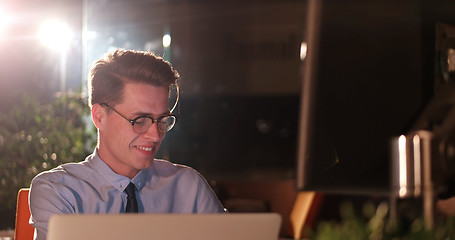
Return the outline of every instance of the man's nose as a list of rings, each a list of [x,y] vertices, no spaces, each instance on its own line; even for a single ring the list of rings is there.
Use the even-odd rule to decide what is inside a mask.
[[[148,129],[144,134],[147,138],[152,139],[155,141],[159,140],[162,137],[163,133],[158,129],[158,125],[156,120],[154,123],[152,123]]]

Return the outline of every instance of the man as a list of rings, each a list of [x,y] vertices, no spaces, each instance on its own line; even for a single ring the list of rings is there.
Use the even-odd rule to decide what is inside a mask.
[[[31,224],[35,229],[35,239],[46,239],[48,222],[53,214],[87,213],[116,213],[131,212],[158,213],[222,213],[224,209],[214,193],[205,180],[193,169],[154,158],[164,136],[174,125],[176,118],[169,109],[170,86],[177,83],[179,75],[167,62],[149,52],[123,50],[119,49],[106,55],[95,63],[88,80],[89,102],[93,122],[98,130],[98,143],[94,153],[79,163],[68,163],[38,175],[32,181],[30,195]]]

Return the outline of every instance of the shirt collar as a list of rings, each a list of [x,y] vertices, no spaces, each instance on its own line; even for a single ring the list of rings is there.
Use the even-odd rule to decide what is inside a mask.
[[[107,182],[119,191],[123,192],[130,182],[133,182],[139,191],[144,187],[148,174],[146,170],[140,170],[138,174],[132,179],[114,172],[99,156],[96,149],[88,160],[92,165],[94,170],[98,172]]]
[[[147,182],[148,174],[149,171],[145,170],[147,169],[143,169],[138,172],[138,173],[131,181],[136,187],[139,191],[144,187],[146,182]]]

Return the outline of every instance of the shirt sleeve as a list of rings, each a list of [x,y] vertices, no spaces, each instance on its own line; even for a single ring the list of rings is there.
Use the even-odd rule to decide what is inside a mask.
[[[59,214],[74,213],[74,208],[64,196],[62,192],[59,192],[54,184],[53,184],[43,176],[37,176],[32,182],[30,189],[29,200],[31,216],[30,219],[30,223],[35,229],[35,233],[34,240],[45,240],[47,236],[48,225],[49,219],[55,214]]]
[[[204,177],[202,177],[199,173],[198,175],[198,186],[197,207],[196,212],[199,213],[222,213],[226,212],[226,210],[221,203],[213,190],[207,182]]]

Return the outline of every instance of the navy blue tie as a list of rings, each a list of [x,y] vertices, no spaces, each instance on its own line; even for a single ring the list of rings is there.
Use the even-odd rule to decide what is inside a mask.
[[[138,206],[136,198],[135,190],[135,186],[131,181],[125,190],[125,191],[127,194],[127,203],[126,207],[125,212],[130,213],[138,213]]]

